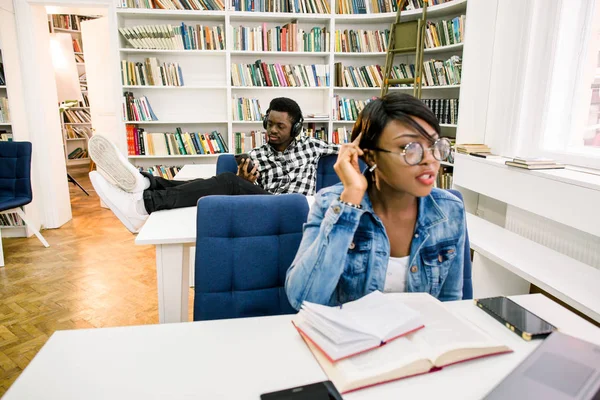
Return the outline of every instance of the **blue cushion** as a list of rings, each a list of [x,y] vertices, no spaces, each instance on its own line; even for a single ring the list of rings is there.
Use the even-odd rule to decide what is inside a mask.
[[[10,142],[0,141],[0,211],[2,211],[31,203],[32,197],[32,193],[30,177],[32,146],[30,142]]]
[[[298,194],[279,195],[225,196],[207,196],[198,200],[195,281],[194,320],[205,320],[287,314],[296,312],[288,302],[284,287],[286,273],[294,258],[302,237],[302,228],[308,216],[308,205],[305,197]]]
[[[333,167],[337,159],[337,155],[328,155],[320,157],[317,167],[316,180],[316,192],[325,187],[333,186],[341,181],[340,180],[335,171]],[[359,158],[359,163],[360,169],[362,172],[366,168],[366,164]]]
[[[231,172],[237,175],[237,164],[235,160],[234,155],[230,154],[222,154],[217,158],[216,173],[217,175],[226,172]]]
[[[464,264],[463,271],[463,299],[473,299],[472,273],[472,268],[470,246],[469,238],[467,229],[466,233],[465,244]],[[448,191],[455,195],[464,203],[464,200],[462,195],[459,191],[450,189]]]

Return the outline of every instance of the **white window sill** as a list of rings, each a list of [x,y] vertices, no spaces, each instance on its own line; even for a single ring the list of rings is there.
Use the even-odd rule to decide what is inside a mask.
[[[574,169],[542,170],[533,171],[506,166],[504,162],[509,159],[485,159],[456,153],[455,159],[454,178],[454,185],[470,190],[574,228],[600,237],[600,176]]]

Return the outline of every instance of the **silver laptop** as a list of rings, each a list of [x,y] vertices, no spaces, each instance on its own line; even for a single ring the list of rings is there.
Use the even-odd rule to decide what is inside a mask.
[[[538,399],[551,400],[600,400],[600,346],[570,336],[557,331],[553,333],[531,354],[496,387],[484,398],[488,400],[505,399],[515,400],[520,399],[534,400]]]

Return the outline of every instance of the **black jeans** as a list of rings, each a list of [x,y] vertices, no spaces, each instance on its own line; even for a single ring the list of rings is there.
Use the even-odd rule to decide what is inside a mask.
[[[154,176],[145,172],[141,173],[150,180],[150,187],[144,191],[143,195],[144,203],[147,213],[151,213],[155,211],[194,206],[196,206],[199,198],[210,195],[238,195],[271,194],[261,187],[250,182],[230,172],[226,172],[207,179],[199,179],[184,181],[169,180]]]

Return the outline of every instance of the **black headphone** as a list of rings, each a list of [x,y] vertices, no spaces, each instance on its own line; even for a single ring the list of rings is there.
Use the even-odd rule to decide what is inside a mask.
[[[301,114],[299,118],[292,126],[291,131],[291,136],[296,137],[302,132],[302,129],[304,120]],[[269,113],[270,113],[271,109],[269,108],[266,112],[264,117],[263,118],[263,129],[267,129]]]

